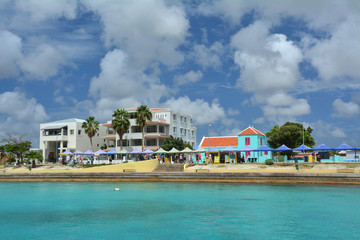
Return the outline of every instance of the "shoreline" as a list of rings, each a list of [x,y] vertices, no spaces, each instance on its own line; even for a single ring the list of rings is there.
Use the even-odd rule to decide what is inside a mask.
[[[266,184],[319,184],[342,185],[360,185],[360,174],[352,173],[275,173],[259,173],[187,173],[183,172],[167,173],[163,172],[151,173],[32,173],[6,173],[0,174],[0,182],[186,182],[219,183],[243,183]]]

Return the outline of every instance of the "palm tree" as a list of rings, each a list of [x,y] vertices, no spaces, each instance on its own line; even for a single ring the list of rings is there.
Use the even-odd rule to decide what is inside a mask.
[[[129,119],[130,117],[128,112],[124,109],[117,109],[113,114],[112,127],[117,133],[119,135],[120,141],[120,150],[122,150],[122,140],[123,136],[128,130],[130,126],[130,122]]]
[[[149,108],[145,105],[142,105],[138,107],[135,114],[136,114],[136,124],[139,125],[142,130],[142,151],[144,151],[144,129],[147,120],[151,121],[152,119],[152,114]]]
[[[92,139],[95,135],[99,129],[100,122],[94,120],[96,119],[92,116],[89,116],[89,118],[85,120],[86,121],[82,123],[82,128],[84,129],[88,136],[90,140],[91,150],[93,150]]]

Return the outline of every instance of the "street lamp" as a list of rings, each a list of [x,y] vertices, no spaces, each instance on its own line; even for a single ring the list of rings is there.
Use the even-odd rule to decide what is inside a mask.
[[[210,160],[210,139],[209,130],[211,126],[211,124],[209,124],[208,127],[208,162],[211,163]]]
[[[304,162],[305,164],[305,160],[304,149],[304,145],[305,147],[304,142],[305,129],[304,124],[306,123],[303,123],[303,144],[302,149]]]

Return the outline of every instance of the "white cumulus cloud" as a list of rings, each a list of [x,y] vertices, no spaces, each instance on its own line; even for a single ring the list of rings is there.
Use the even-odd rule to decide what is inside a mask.
[[[332,115],[333,117],[344,118],[349,118],[354,117],[354,116],[359,114],[360,113],[360,109],[359,105],[353,102],[344,102],[340,99],[336,99],[333,103],[333,106],[334,112]]]
[[[203,73],[199,70],[197,71],[190,71],[184,74],[180,75],[176,75],[174,78],[175,83],[179,85],[184,85],[194,83],[199,81],[203,77]]]

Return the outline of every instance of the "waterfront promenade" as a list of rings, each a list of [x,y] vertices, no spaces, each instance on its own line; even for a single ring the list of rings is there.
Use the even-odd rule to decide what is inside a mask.
[[[298,168],[293,164],[277,164],[270,166],[263,164],[225,164],[191,165],[178,165],[174,168],[175,165],[158,165],[157,159],[139,162],[89,167],[77,167],[61,166],[55,165],[51,167],[44,166],[30,170],[24,167],[14,168],[4,168],[0,169],[0,181],[154,181],[209,182],[232,182],[255,183],[299,183],[310,184],[314,183],[319,184],[360,184],[360,165],[352,163],[332,164],[298,164]]]

